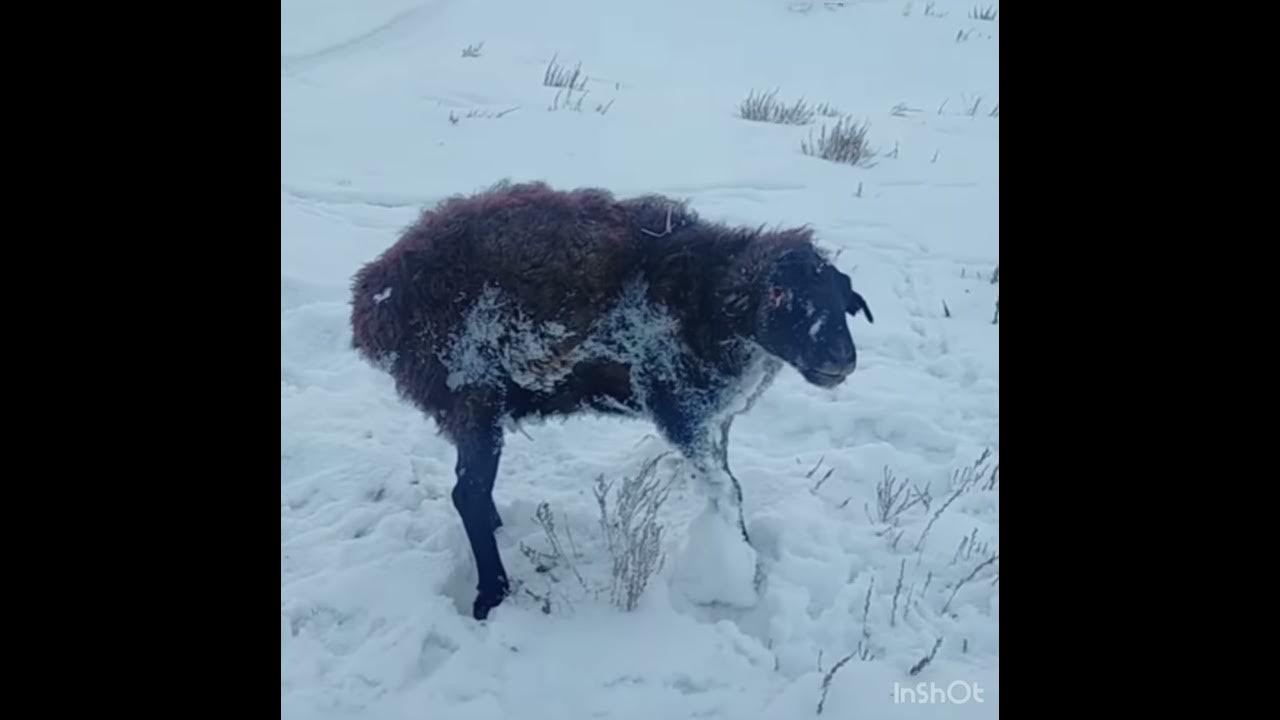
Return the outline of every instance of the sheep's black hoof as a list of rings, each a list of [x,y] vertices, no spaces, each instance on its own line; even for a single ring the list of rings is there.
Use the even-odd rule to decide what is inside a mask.
[[[473,617],[477,620],[486,620],[491,610],[499,606],[510,592],[508,583],[504,581],[500,588],[496,590],[481,590],[478,594],[473,604]]]

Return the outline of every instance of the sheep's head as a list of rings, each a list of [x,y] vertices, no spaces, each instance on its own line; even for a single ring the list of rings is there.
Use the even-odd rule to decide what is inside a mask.
[[[811,249],[803,248],[788,251],[778,258],[765,274],[755,325],[755,340],[766,350],[796,368],[808,382],[827,389],[840,384],[853,372],[856,364],[856,350],[844,316],[864,312],[869,322],[874,322],[871,311],[864,299],[852,289],[850,278],[836,269]]]

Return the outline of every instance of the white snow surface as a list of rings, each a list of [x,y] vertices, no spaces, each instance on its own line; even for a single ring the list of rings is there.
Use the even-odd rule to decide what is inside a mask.
[[[991,324],[999,287],[989,281],[998,261],[998,63],[999,23],[969,19],[972,3],[938,0],[926,16],[924,2],[741,0],[556,0],[281,0],[281,710],[283,718],[790,718],[815,716],[825,675],[844,657],[855,654],[829,681],[824,718],[995,718],[999,703],[999,559],[999,489],[986,480],[948,502],[959,472],[989,449],[988,468],[999,462],[999,326]],[[716,586],[717,577],[742,577],[743,551],[700,521],[706,503],[674,453],[658,466],[675,484],[660,513],[668,559],[634,611],[625,613],[594,589],[610,575],[591,483],[619,479],[668,446],[643,421],[585,416],[509,432],[495,489],[503,562],[521,590],[479,624],[470,617],[476,574],[462,527],[450,500],[455,456],[432,422],[399,399],[389,378],[350,349],[349,282],[358,268],[390,245],[425,205],[505,179],[608,188],[620,197],[654,191],[686,199],[703,217],[744,225],[810,225],[872,308],[876,324],[848,317],[859,355],[859,369],[836,390],[816,389],[787,367],[755,406],[734,424],[729,453],[763,580],[757,597],[707,606],[700,599],[737,591]],[[750,122],[737,118],[737,105],[751,91],[776,89],[780,99],[830,103],[870,125],[869,140],[883,153],[869,169],[803,156],[799,143],[831,118],[804,127]],[[550,549],[533,515],[543,501],[572,536],[574,572],[538,573],[520,548]],[[551,56],[589,76],[582,112],[549,109],[558,91],[541,83]],[[931,496],[885,524],[877,516],[877,488],[887,470]],[[930,705],[903,697],[921,683],[936,690]],[[482,42],[480,57],[463,58],[462,48]],[[941,637],[935,657],[912,675]]]

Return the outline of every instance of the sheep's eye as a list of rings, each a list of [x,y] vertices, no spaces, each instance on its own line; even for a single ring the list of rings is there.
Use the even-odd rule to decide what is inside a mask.
[[[769,290],[769,303],[772,308],[777,308],[787,301],[788,293],[784,288],[774,287]]]

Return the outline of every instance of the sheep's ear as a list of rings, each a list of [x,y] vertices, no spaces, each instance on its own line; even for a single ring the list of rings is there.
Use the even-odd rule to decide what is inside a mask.
[[[874,319],[868,304],[862,296],[852,289],[851,279],[846,275],[837,271],[838,281],[845,297],[846,305],[846,312],[852,316],[856,316],[860,311],[865,312],[868,322],[874,323]]]
[[[847,304],[846,311],[852,316],[856,316],[860,310],[864,312],[869,323],[874,324],[874,318],[869,306],[861,295],[851,289],[848,292]]]

